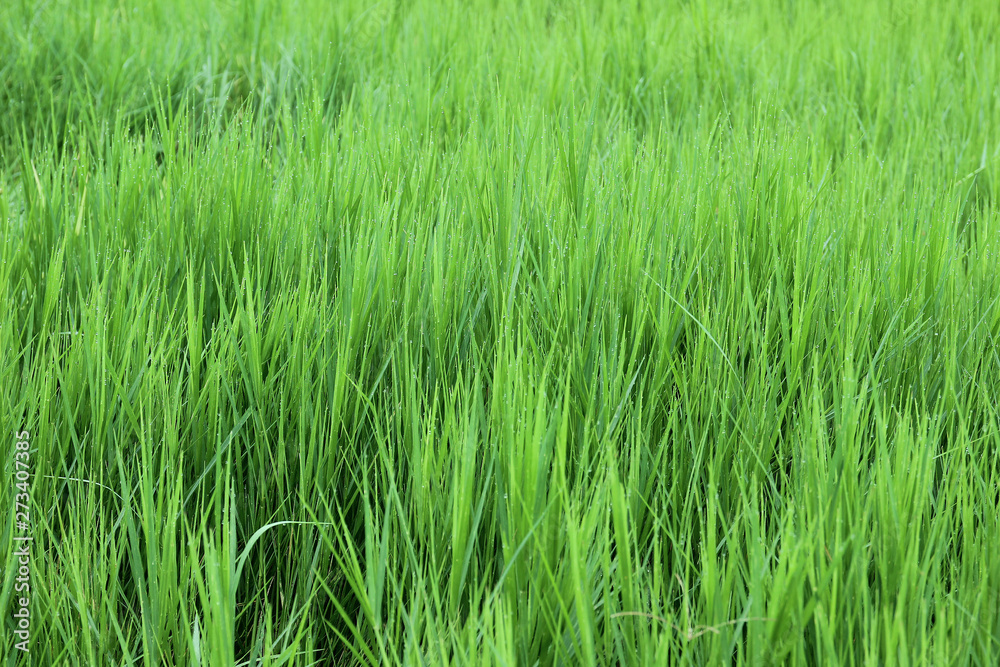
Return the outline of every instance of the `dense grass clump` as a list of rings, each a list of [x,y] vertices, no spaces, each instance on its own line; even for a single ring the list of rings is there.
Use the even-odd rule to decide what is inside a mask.
[[[600,3],[595,0],[431,2],[6,0],[0,8],[0,398],[5,474],[0,551],[14,562],[14,433],[31,432],[32,664],[139,665],[998,665],[1000,651],[1000,6],[993,0]],[[12,565],[3,572],[3,665],[17,663]]]

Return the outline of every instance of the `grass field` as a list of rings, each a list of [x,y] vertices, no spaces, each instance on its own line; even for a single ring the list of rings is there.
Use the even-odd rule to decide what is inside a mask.
[[[0,665],[82,665],[985,665],[1000,664],[1000,8],[994,0],[596,2],[225,0],[3,0],[0,6],[0,409],[4,454]],[[30,548],[30,654],[19,651],[20,561],[23,544]]]

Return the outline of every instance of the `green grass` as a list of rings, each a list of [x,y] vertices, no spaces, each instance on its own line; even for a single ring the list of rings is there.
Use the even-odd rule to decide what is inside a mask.
[[[7,0],[0,7],[0,414],[5,454],[0,552],[14,562],[14,433],[31,431],[32,665],[135,665],[997,665],[1000,650],[1000,7],[993,0],[734,2],[415,2]],[[3,665],[30,664],[14,648],[15,568],[5,565],[0,593]]]

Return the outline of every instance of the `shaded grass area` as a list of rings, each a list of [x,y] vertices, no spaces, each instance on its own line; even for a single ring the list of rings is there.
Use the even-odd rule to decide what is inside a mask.
[[[33,655],[37,664],[823,664],[994,664],[1000,651],[1000,416],[1000,220],[995,197],[999,153],[998,10],[992,3],[627,3],[614,11],[595,2],[478,3],[160,2],[131,6],[94,2],[11,3],[0,9],[0,416],[7,433],[29,429],[33,446]],[[13,510],[0,535],[6,562],[13,549]],[[13,575],[5,571],[0,608],[12,606]]]

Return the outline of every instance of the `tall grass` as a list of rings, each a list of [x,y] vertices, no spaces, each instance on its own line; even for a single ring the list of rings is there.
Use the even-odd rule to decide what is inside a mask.
[[[993,2],[590,2],[379,2],[12,0],[0,7],[0,412],[4,434],[29,429],[33,446],[33,664],[142,665],[996,664],[1000,653],[1000,94],[1000,8]],[[13,559],[13,486],[4,483],[0,550]],[[5,610],[4,663],[19,664]],[[0,608],[12,609],[12,568],[5,570]],[[13,475],[13,441],[5,435],[5,475]]]

